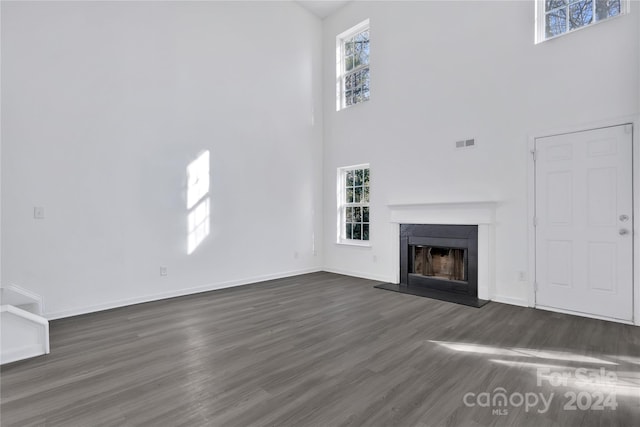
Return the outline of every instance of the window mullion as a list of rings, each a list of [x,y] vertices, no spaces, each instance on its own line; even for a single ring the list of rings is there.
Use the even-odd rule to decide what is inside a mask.
[[[341,188],[339,218],[340,223],[339,226],[339,238],[346,241],[368,243],[370,236],[370,231],[369,227],[370,221],[370,212],[368,212],[369,220],[365,222],[365,208],[368,210],[370,206],[369,202],[364,201],[364,188],[370,188],[370,186],[366,186],[364,177],[369,174],[368,169],[368,165],[361,165],[356,167],[340,168],[339,178],[340,188]],[[356,188],[361,188],[361,197],[357,203],[355,199]],[[351,202],[348,202],[347,195],[348,191],[353,191],[353,198]],[[351,210],[351,218],[347,220],[347,210]],[[348,183],[347,176],[352,176],[353,181]],[[361,175],[361,182],[357,182],[357,176]],[[356,207],[359,212],[359,217],[356,219]],[[355,230],[359,230],[359,234],[355,234]]]
[[[536,39],[536,43],[555,38],[562,35],[570,33],[629,13],[629,5],[632,0],[622,0],[602,5],[602,10],[599,9],[599,0],[566,0],[565,5],[549,10],[546,9],[546,3],[542,0],[536,0]],[[564,11],[565,24],[563,33],[557,25],[552,27],[550,32],[547,34],[547,26],[549,22],[556,23],[558,16],[560,10]],[[571,14],[572,6],[576,6],[576,10],[580,10],[579,20],[574,19]],[[590,20],[586,20],[589,10],[584,8],[588,6],[591,12]],[[586,5],[586,1],[591,1],[590,5]],[[575,27],[571,28],[574,23]]]
[[[361,64],[356,67],[356,57],[359,61],[363,52],[363,46],[365,43],[369,44],[369,36],[363,40],[362,34],[366,33],[369,34],[369,21],[368,19],[335,37],[339,46],[338,52],[340,53],[340,66],[338,69],[341,75],[339,80],[340,88],[339,98],[337,104],[341,109],[346,108],[369,99],[369,97],[365,98],[361,95],[355,96],[355,90],[358,89],[354,86],[356,74],[369,67],[368,54],[370,49],[367,49],[367,64]],[[352,81],[349,98],[347,95],[346,81],[349,77]],[[348,56],[346,46],[351,46],[351,51]],[[356,54],[356,45],[360,47],[360,53]],[[349,60],[351,68],[347,72],[347,64]]]

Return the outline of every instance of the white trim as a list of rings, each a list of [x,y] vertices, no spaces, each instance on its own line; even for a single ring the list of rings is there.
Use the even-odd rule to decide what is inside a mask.
[[[394,258],[392,263],[393,271],[393,279],[390,283],[396,284],[400,284],[400,261],[401,263],[400,254],[400,238],[399,240],[400,232],[400,223],[391,223],[392,231],[392,241],[391,250]]]
[[[355,68],[347,72],[344,68],[344,52],[343,48],[345,39],[352,37],[361,32],[370,29],[370,19],[366,19],[336,36],[336,80],[337,84],[336,101],[336,111],[340,111],[353,106],[356,104],[346,105],[343,90],[345,76],[356,71]],[[370,66],[370,60],[368,65],[359,67],[360,69],[369,68]]]
[[[46,318],[22,309],[18,307],[11,305],[6,304],[1,306],[0,307],[0,312],[7,312],[35,323],[48,327],[48,322]]]
[[[336,274],[365,279],[387,283],[394,283],[391,277],[384,276],[371,274],[367,272],[363,272],[331,268],[324,268],[323,271]]]
[[[43,299],[40,295],[14,284],[7,285],[0,286],[0,291],[2,294],[0,299],[0,303],[3,304],[17,306],[23,306],[28,305],[35,306],[36,311],[34,314],[38,315],[42,314],[44,307]]]
[[[216,290],[258,283],[271,280],[280,279],[305,274],[323,271],[321,267],[284,272],[259,276],[237,280],[216,283],[173,291],[113,301],[107,303],[85,307],[59,311],[45,314],[48,319],[52,320],[107,310],[132,305],[155,301],[194,294]]]
[[[638,185],[640,172],[640,114],[635,119],[630,122],[633,124],[632,145],[632,155],[633,167],[632,165],[633,185],[633,234],[634,243],[633,252],[633,278],[634,286],[633,290],[634,294],[634,307],[633,316],[634,324],[640,326],[640,185]]]
[[[544,37],[545,33],[544,4],[541,0],[535,0],[535,14],[534,16],[535,22],[534,43],[537,44],[542,42],[546,39]]]
[[[34,292],[26,289],[15,284],[11,284],[7,285],[1,285],[1,289],[9,290],[22,295],[36,302],[41,303],[42,301],[42,297]]]
[[[492,299],[490,299],[494,302],[512,305],[524,307],[529,307],[529,306],[526,299],[520,298],[503,296],[499,295],[494,295]]]
[[[355,246],[370,247],[371,231],[371,168],[369,163],[340,167],[337,168],[337,188],[336,192],[337,212],[337,234],[335,243],[341,245]],[[369,174],[369,202],[349,203],[345,202],[346,180],[346,171],[367,170]],[[344,236],[346,224],[346,215],[345,210],[349,207],[369,208],[369,240],[357,239],[348,239]],[[364,189],[364,181],[362,187]],[[355,188],[355,185],[350,186]]]
[[[49,323],[47,319],[43,317],[33,313],[11,305],[0,305],[0,313],[6,312],[20,318],[36,324],[42,327],[42,331],[43,335],[39,337],[37,344],[7,350],[3,348],[2,350],[0,363],[4,364],[41,355],[50,353],[49,328]]]
[[[559,38],[568,34],[571,34],[589,27],[613,20],[629,14],[631,11],[630,0],[620,0],[620,14],[606,18],[596,21],[595,12],[591,23],[574,29],[569,29],[569,20],[567,16],[567,31],[557,35],[547,38],[545,36],[545,13],[544,0],[535,0],[535,27],[534,40],[535,44],[539,44],[551,40]],[[594,8],[595,6],[595,0],[594,1]]]
[[[560,313],[570,315],[595,319],[609,321],[631,325],[634,325],[634,323],[630,321],[626,320],[595,315],[587,313],[583,313],[579,312],[551,307],[539,305],[536,308],[541,310]]]
[[[478,245],[477,262],[477,296],[481,299],[493,300],[495,292],[495,262],[492,262],[496,252],[493,250],[494,240],[494,230],[492,224],[478,224],[478,230],[477,241]]]
[[[494,201],[458,201],[454,202],[395,203],[386,204],[390,211],[390,220],[393,231],[393,246],[391,250],[399,257],[400,249],[399,237],[400,229],[400,224],[437,224],[460,225],[478,225],[478,298],[482,299],[493,300],[493,295],[495,291],[495,232],[494,228],[496,207],[498,203]],[[391,283],[400,283],[400,263],[398,259],[393,263],[395,280]]]
[[[558,127],[551,129],[529,132],[527,138],[528,174],[528,222],[529,274],[530,280],[527,293],[529,305],[535,308],[543,308],[535,304],[535,283],[536,279],[535,256],[535,228],[532,223],[535,215],[535,164],[530,152],[535,146],[535,139],[602,128],[632,124],[633,128],[632,140],[633,156],[633,191],[634,218],[633,229],[634,247],[633,276],[633,297],[634,301],[633,316],[633,322],[628,322],[624,320],[601,318],[607,320],[640,326],[640,185],[638,185],[640,172],[640,115],[627,115],[621,117],[599,120],[576,125]],[[578,315],[595,318],[599,317],[578,313]],[[558,309],[545,308],[543,309],[564,312]]]
[[[469,224],[473,225],[482,224],[493,224],[495,221],[495,212],[498,201],[462,201],[458,202],[392,203],[386,205],[391,211],[391,223],[424,223],[424,211],[429,209],[429,223],[434,224]]]
[[[336,245],[351,246],[367,248],[371,248],[372,244],[368,241],[359,240],[347,239],[341,239],[337,242],[335,242]]]
[[[2,354],[2,359],[0,363],[3,365],[10,363],[19,361],[43,355],[49,352],[44,353],[41,345],[33,345],[7,351]]]
[[[527,146],[527,154],[528,158],[527,163],[527,230],[528,242],[527,246],[528,252],[528,263],[529,273],[527,276],[529,279],[527,289],[527,298],[529,307],[535,307],[536,303],[535,283],[536,281],[536,263],[535,228],[534,224],[535,214],[535,163],[534,159],[535,141],[536,137],[529,136]]]
[[[368,18],[364,20],[344,31],[336,36],[336,40],[343,40],[356,34],[370,27],[370,19]]]

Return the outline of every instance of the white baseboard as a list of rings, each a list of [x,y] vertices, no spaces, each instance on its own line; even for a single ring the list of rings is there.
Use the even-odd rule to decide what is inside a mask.
[[[373,275],[368,273],[353,271],[339,269],[329,268],[323,268],[322,270],[327,272],[349,276],[383,282],[392,283],[394,282],[394,279],[389,278],[389,277]]]
[[[215,283],[202,286],[161,293],[114,301],[102,304],[55,312],[47,313],[44,316],[49,320],[53,320],[101,311],[131,305],[205,292],[232,287],[239,286],[311,273],[322,271],[381,282],[393,283],[395,279],[388,277],[375,275],[370,273],[332,268],[322,268],[318,267],[314,268],[291,271],[259,276],[224,282]],[[502,296],[497,295],[490,299],[496,302],[525,307],[529,307],[526,299]]]
[[[44,316],[49,320],[53,320],[101,311],[131,305],[171,298],[195,294],[205,292],[232,287],[246,285],[271,280],[280,279],[293,276],[323,271],[321,267],[285,272],[252,277],[237,280],[208,284],[203,286],[188,288],[167,292],[113,301],[102,304],[48,313]]]
[[[525,307],[529,307],[528,302],[525,298],[519,298],[509,297],[496,295],[491,298],[491,301],[518,306]]]
[[[3,351],[0,357],[0,364],[5,364],[14,362],[38,356],[46,354],[44,346],[40,345],[34,345],[30,346],[26,346],[21,348],[13,349],[7,351]]]
[[[619,323],[631,325],[634,325],[633,321],[629,320],[619,319],[591,314],[556,308],[539,305],[534,308],[541,310],[554,312],[576,316],[589,318]]]

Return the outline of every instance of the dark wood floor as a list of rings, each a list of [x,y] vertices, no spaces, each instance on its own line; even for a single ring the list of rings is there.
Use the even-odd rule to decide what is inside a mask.
[[[1,367],[1,426],[134,426],[458,426],[502,425],[507,426],[640,426],[640,328],[494,303],[479,309],[372,288],[375,282],[327,273],[317,273],[286,279],[144,304],[51,322],[51,354]],[[578,383],[574,376],[583,367],[584,373],[613,372],[618,378],[612,386]],[[534,407],[519,406],[519,394],[532,400],[532,393],[553,399],[546,413],[542,402]],[[599,400],[598,391],[605,397],[614,392],[617,409],[583,409]],[[477,406],[503,390],[513,401],[505,406]],[[571,397],[565,393],[581,394],[582,411],[564,409]],[[566,384],[551,386],[548,379],[570,374]],[[536,379],[539,368],[546,377],[539,386]],[[507,411],[503,416],[492,410]]]

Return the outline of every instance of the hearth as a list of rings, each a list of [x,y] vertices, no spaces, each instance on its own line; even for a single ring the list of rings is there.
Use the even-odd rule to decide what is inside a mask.
[[[476,307],[480,307],[488,302],[477,298],[478,294],[478,225],[408,224],[400,224],[400,283],[379,285],[380,288],[453,302]]]

